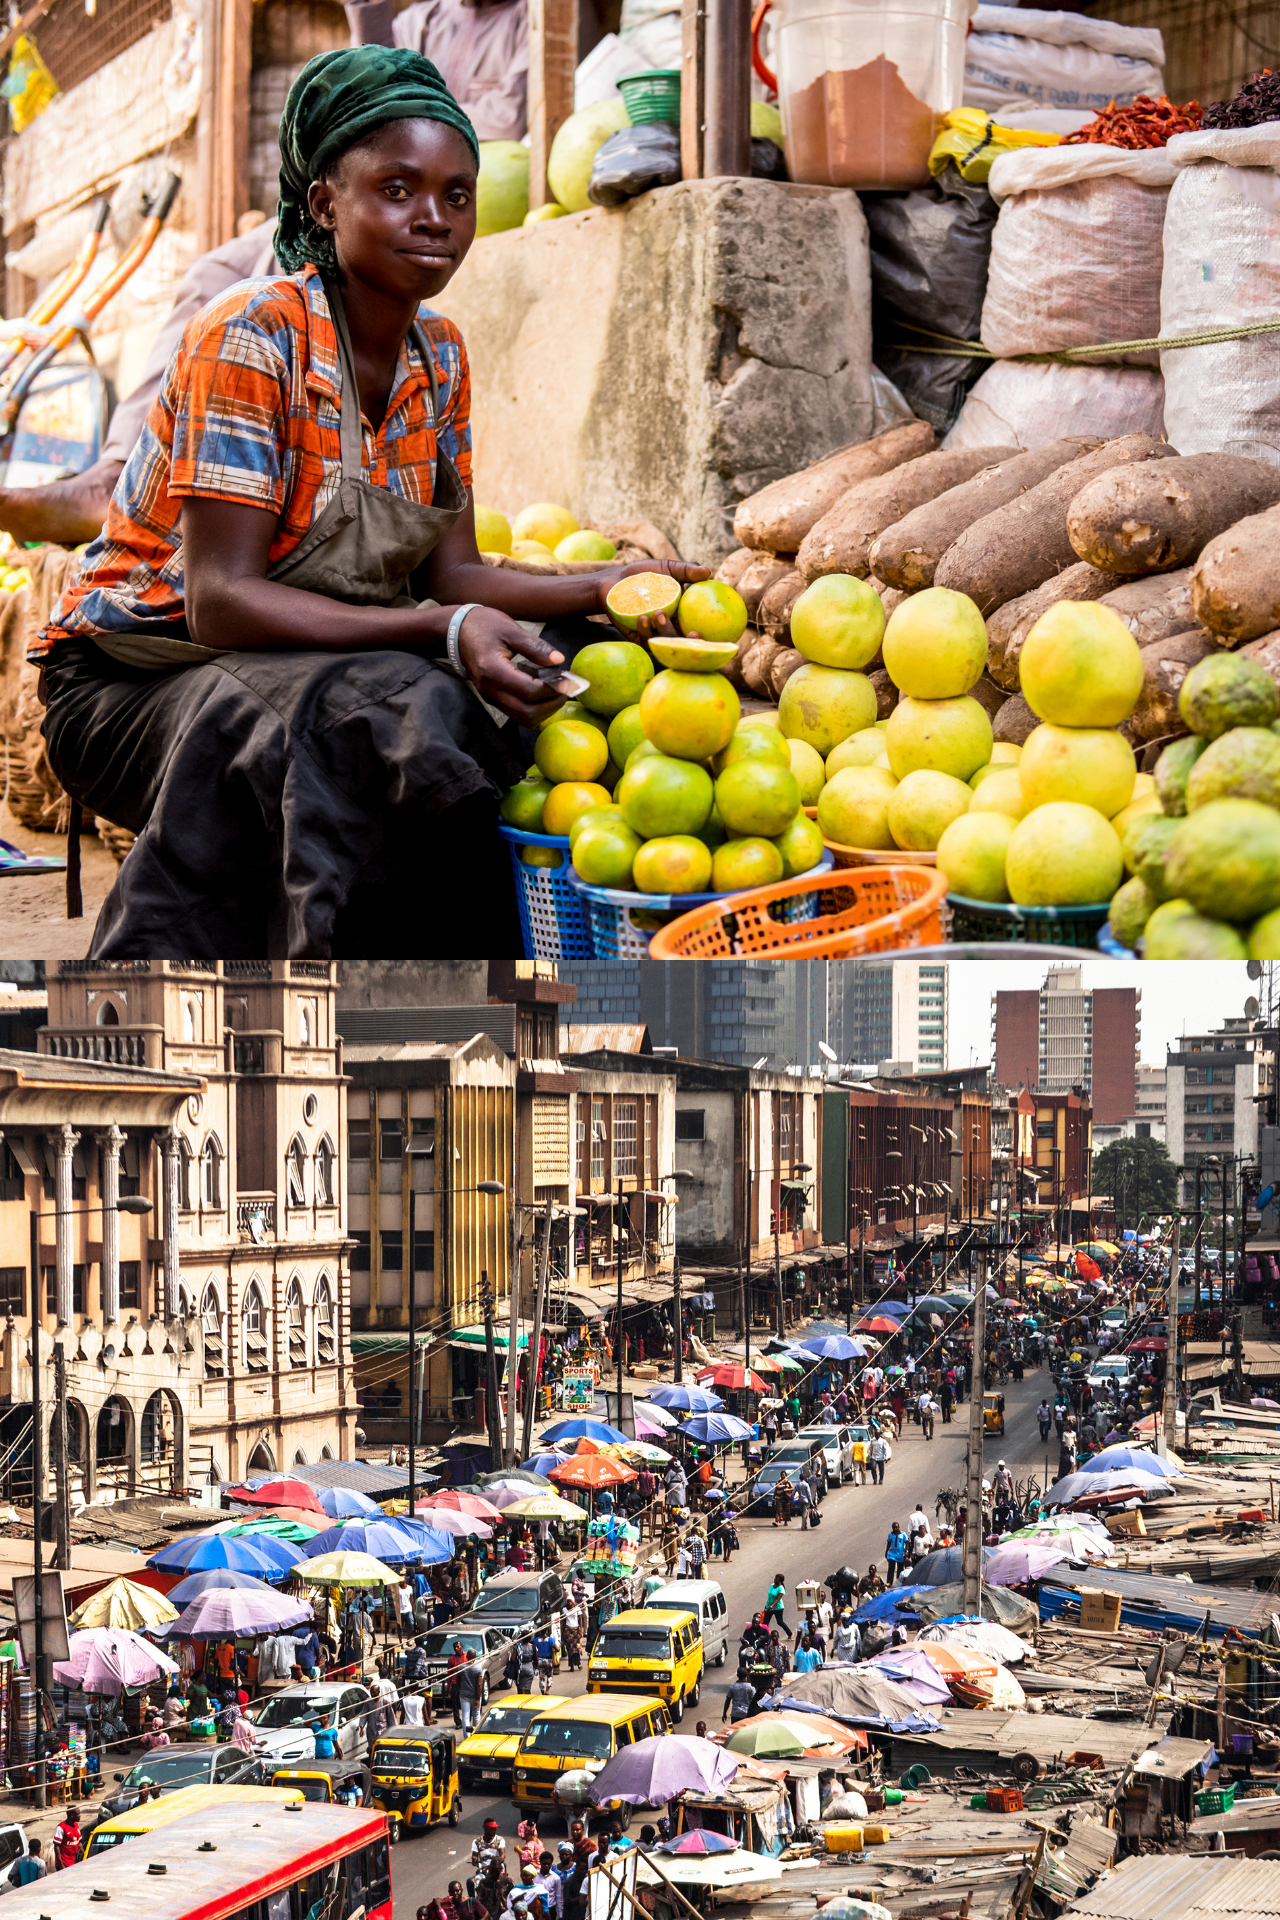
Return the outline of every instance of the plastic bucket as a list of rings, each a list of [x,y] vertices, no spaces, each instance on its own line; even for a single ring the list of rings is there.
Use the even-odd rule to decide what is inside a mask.
[[[655,70],[621,78],[617,83],[632,125],[663,123],[679,123],[681,106],[681,72],[677,70]]]

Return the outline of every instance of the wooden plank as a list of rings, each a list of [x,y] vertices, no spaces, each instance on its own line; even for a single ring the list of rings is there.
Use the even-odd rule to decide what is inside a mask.
[[[238,218],[249,208],[250,83],[252,56],[252,0],[222,0],[217,111],[217,171],[218,191],[217,223],[220,243],[235,237]]]
[[[705,125],[705,97],[706,0],[682,0],[681,113],[680,127],[682,176],[685,180],[702,178]]]
[[[529,0],[528,15],[529,50],[528,115],[530,138],[529,204],[531,211],[553,200],[546,178],[547,161],[556,132],[573,111],[574,77],[577,61],[578,17],[576,0]]]

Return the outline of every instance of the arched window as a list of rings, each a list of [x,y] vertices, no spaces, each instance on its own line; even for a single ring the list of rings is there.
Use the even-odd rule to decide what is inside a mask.
[[[288,1331],[288,1360],[290,1367],[299,1368],[307,1365],[305,1321],[305,1313],[301,1285],[295,1278],[289,1285],[286,1298],[287,1327]]]
[[[207,1138],[201,1153],[201,1200],[204,1207],[210,1210],[220,1210],[222,1206],[222,1149],[215,1135],[211,1134]]]
[[[201,1309],[204,1355],[205,1377],[219,1379],[225,1376],[225,1350],[222,1311],[215,1287],[211,1283],[206,1287]]]
[[[292,1207],[302,1207],[306,1205],[306,1188],[305,1169],[307,1156],[305,1146],[300,1137],[295,1136],[289,1147],[287,1157],[288,1203]]]
[[[194,1211],[195,1205],[194,1155],[190,1144],[185,1135],[179,1135],[178,1175],[178,1204],[181,1211]]]
[[[332,1365],[336,1357],[336,1334],[333,1295],[328,1279],[322,1277],[317,1286],[315,1297],[316,1344],[318,1365]]]
[[[197,1030],[197,1009],[195,1001],[189,997],[184,997],[182,1001],[182,1038],[184,1042],[195,1043],[199,1037]]]
[[[294,1466],[306,1466],[308,1463],[306,1459],[305,1453],[301,1448],[295,1451]]]
[[[331,1446],[326,1442],[321,1451],[321,1462],[332,1461],[335,1457]]]
[[[299,1008],[299,1038],[301,1046],[310,1047],[314,1041],[311,1009],[308,1002],[302,1001]]]
[[[248,1371],[258,1373],[267,1372],[269,1362],[266,1315],[261,1289],[257,1281],[252,1280],[244,1296],[242,1316],[244,1332],[245,1362]]]
[[[335,1204],[334,1181],[335,1157],[333,1145],[326,1134],[318,1143],[315,1155],[315,1197],[317,1205],[325,1206]]]
[[[114,1003],[109,1000],[104,1000],[100,1006],[96,1018],[96,1024],[100,1027],[119,1026],[119,1015]]]

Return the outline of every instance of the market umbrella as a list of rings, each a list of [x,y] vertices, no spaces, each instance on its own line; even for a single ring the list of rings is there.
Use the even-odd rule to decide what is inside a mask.
[[[781,1880],[783,1869],[780,1861],[735,1846],[731,1852],[702,1855],[665,1856],[660,1869],[641,1853],[637,1868],[638,1879],[645,1885],[661,1885],[662,1878],[682,1886],[736,1889],[741,1885],[773,1883]]]
[[[610,1444],[599,1451],[607,1456],[622,1460],[629,1464],[639,1466],[651,1465],[665,1467],[670,1463],[672,1456],[671,1452],[647,1442],[637,1440]]]
[[[752,1725],[768,1722],[780,1723],[802,1737],[805,1752],[838,1749],[843,1753],[859,1747],[861,1743],[858,1733],[821,1714],[768,1710],[752,1715]]]
[[[1087,1473],[1134,1468],[1155,1478],[1170,1479],[1181,1477],[1185,1471],[1181,1464],[1161,1457],[1149,1449],[1129,1447],[1120,1443],[1103,1448],[1086,1462],[1082,1462],[1079,1470]]]
[[[368,1497],[352,1489],[332,1487],[319,1490],[317,1496],[323,1512],[331,1519],[346,1519],[362,1513],[376,1515],[381,1511],[377,1503]]]
[[[581,1524],[589,1517],[583,1508],[552,1493],[532,1494],[528,1499],[516,1502],[505,1510],[505,1514],[519,1519],[535,1521],[567,1520]]]
[[[210,1589],[194,1597],[167,1631],[168,1638],[223,1640],[278,1632],[311,1620],[312,1610],[310,1604],[265,1590],[257,1592],[246,1589]]]
[[[899,1322],[884,1315],[879,1314],[860,1320],[857,1324],[857,1330],[875,1333],[894,1334],[902,1331]]]
[[[562,1440],[587,1438],[600,1443],[620,1442],[628,1438],[623,1432],[605,1422],[589,1417],[579,1416],[563,1420],[545,1430],[542,1437],[544,1444],[552,1446]]]
[[[372,1519],[366,1516],[336,1524],[314,1538],[310,1551],[314,1555],[351,1550],[372,1555],[389,1563],[416,1560],[435,1564],[454,1558],[453,1536],[416,1519]]]
[[[1138,1469],[1125,1468],[1114,1470],[1105,1469],[1092,1472],[1076,1471],[1055,1483],[1041,1498],[1041,1506],[1063,1506],[1086,1497],[1121,1490],[1132,1491],[1135,1497],[1144,1497],[1153,1490],[1167,1485],[1163,1478]]]
[[[823,1359],[838,1361],[867,1357],[867,1349],[865,1344],[846,1335],[824,1337],[817,1340],[805,1340],[798,1343],[801,1352]],[[891,1324],[896,1331],[897,1322]]]
[[[503,1514],[510,1508],[529,1498],[539,1495],[555,1494],[555,1484],[548,1479],[546,1486],[536,1488],[525,1483],[514,1483],[510,1486],[489,1488],[489,1496],[493,1505]],[[557,1463],[562,1465],[567,1457],[577,1456],[557,1456]]]
[[[778,1367],[785,1372],[807,1372],[812,1363],[810,1359],[801,1359],[791,1353],[777,1355]]]
[[[766,1758],[794,1757],[804,1752],[807,1744],[788,1723],[779,1721],[759,1722],[747,1719],[725,1739],[724,1745],[734,1752]]]
[[[256,1538],[266,1536],[307,1546],[328,1524],[326,1516],[320,1513],[309,1515],[306,1521],[290,1518],[262,1518],[234,1524],[220,1529],[224,1537],[241,1538]]]
[[[339,1550],[324,1553],[296,1564],[294,1571],[297,1576],[310,1584],[356,1588],[399,1585],[400,1575],[368,1553],[351,1550]]]
[[[535,1454],[524,1466],[535,1470],[541,1479],[545,1479],[552,1469],[562,1463],[566,1455],[561,1451],[548,1451]]]
[[[302,1548],[270,1535],[257,1534],[249,1538],[228,1537],[224,1531],[207,1530],[167,1545],[150,1556],[146,1563],[160,1571],[180,1574],[214,1568],[229,1568],[268,1580],[279,1580],[301,1558]]]
[[[268,1507],[285,1506],[324,1513],[324,1509],[315,1491],[306,1483],[296,1478],[281,1477],[225,1486],[222,1490],[227,1497],[240,1503]]]
[[[651,1396],[635,1408],[637,1435],[641,1430],[641,1421],[653,1427],[657,1436],[679,1424],[676,1415],[664,1405],[656,1403]]]
[[[508,1469],[476,1477],[472,1490],[478,1490],[488,1498],[487,1490],[491,1487],[534,1485],[545,1490],[549,1484],[547,1476],[541,1472],[522,1467]]]
[[[1025,1540],[1007,1542],[992,1551],[983,1568],[982,1578],[986,1583],[997,1586],[1007,1586],[1038,1579],[1068,1556],[1061,1544]]]
[[[691,1412],[706,1412],[718,1410],[723,1406],[723,1401],[714,1394],[698,1386],[670,1384],[650,1388],[646,1399],[662,1409]]]
[[[262,1592],[275,1597],[275,1590],[257,1577],[228,1568],[215,1568],[190,1574],[174,1586],[165,1597],[172,1606],[175,1614],[198,1595],[206,1591],[236,1589]]]
[[[428,1519],[429,1524],[436,1524],[431,1517],[433,1513],[442,1510],[450,1510],[488,1522],[500,1519],[501,1510],[485,1497],[449,1489],[431,1495],[418,1503],[414,1510],[416,1516]]]
[[[742,1367],[721,1363],[700,1372],[697,1377],[700,1384],[706,1383],[734,1391],[748,1390],[760,1393],[768,1391],[766,1384],[759,1375]]]
[[[671,1734],[642,1740],[618,1752],[593,1779],[590,1798],[597,1805],[619,1799],[634,1805],[666,1803],[682,1792],[709,1793],[727,1784],[739,1770],[742,1761],[719,1745],[693,1736]]]
[[[754,1370],[762,1374],[774,1374],[781,1373],[784,1369],[783,1356],[770,1354],[757,1356],[753,1362]]]
[[[558,1485],[594,1490],[621,1484],[637,1478],[636,1471],[623,1463],[601,1454],[572,1456],[550,1476]]]
[[[682,1435],[702,1445],[726,1444],[737,1442],[752,1436],[754,1430],[750,1424],[726,1413],[712,1413],[692,1417],[683,1423],[679,1430]]]
[[[1102,1562],[1115,1558],[1116,1546],[1110,1535],[1087,1514],[1061,1513],[1046,1517],[1046,1525],[1034,1533],[1034,1543],[1050,1546],[1064,1559]]]
[[[492,1539],[493,1527],[475,1516],[457,1512],[451,1509],[442,1509],[434,1511],[428,1507],[423,1507],[418,1510],[421,1517],[427,1521],[432,1531],[448,1534],[454,1539],[472,1537],[484,1540]]]
[[[72,1633],[68,1639],[69,1659],[53,1665],[54,1683],[91,1695],[113,1695],[143,1689],[162,1677],[180,1671],[176,1663],[135,1632],[123,1629],[91,1628]]]
[[[936,1548],[925,1554],[912,1568],[912,1582],[918,1585],[937,1585],[963,1578],[963,1549],[960,1544]],[[983,1548],[984,1565],[991,1550]]]
[[[660,1843],[651,1850],[676,1857],[705,1856],[736,1851],[738,1842],[720,1833],[698,1828],[691,1828],[668,1841]]]
[[[971,1646],[994,1654],[1008,1666],[1037,1659],[1035,1648],[996,1621],[966,1619],[925,1626],[918,1633],[914,1645],[921,1647],[931,1642]]]
[[[121,1576],[99,1590],[68,1616],[67,1625],[73,1629],[101,1628],[136,1631],[159,1628],[175,1617],[178,1609],[167,1598],[154,1590]]]

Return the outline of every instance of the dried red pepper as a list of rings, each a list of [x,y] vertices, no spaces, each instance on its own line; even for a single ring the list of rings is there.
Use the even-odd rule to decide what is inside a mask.
[[[1199,130],[1202,124],[1202,113],[1198,102],[1192,101],[1183,106],[1174,105],[1165,94],[1154,100],[1145,94],[1139,96],[1129,105],[1120,108],[1114,100],[1087,126],[1065,137],[1062,144],[1101,144],[1129,150],[1138,150],[1163,147],[1174,134]]]

